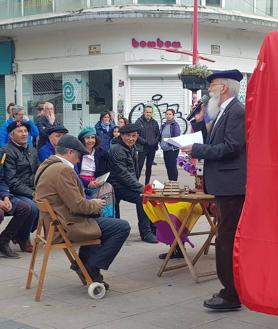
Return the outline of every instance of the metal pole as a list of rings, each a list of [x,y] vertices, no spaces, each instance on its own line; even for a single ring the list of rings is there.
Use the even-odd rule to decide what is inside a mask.
[[[192,64],[195,65],[198,63],[198,0],[194,0],[194,4],[193,21],[193,49]],[[194,106],[197,102],[197,92],[192,92],[192,106]]]
[[[198,0],[194,0],[194,6],[193,23],[193,60],[193,65],[197,64],[198,60]]]

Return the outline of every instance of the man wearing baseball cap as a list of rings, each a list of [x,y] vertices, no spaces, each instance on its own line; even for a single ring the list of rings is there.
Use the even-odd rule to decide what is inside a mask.
[[[218,233],[216,239],[216,264],[218,277],[224,288],[203,303],[205,307],[216,310],[232,310],[241,308],[241,305],[238,294],[235,288],[233,274],[233,249],[234,239],[245,197],[246,175],[246,153],[245,130],[245,112],[243,104],[237,98],[240,88],[240,82],[244,76],[237,70],[227,70],[225,71],[218,71],[207,77],[207,79],[210,84],[209,91],[210,99],[208,105],[208,114],[213,120],[212,125],[209,131],[205,144],[200,144],[196,143],[182,148],[181,150],[191,154],[192,158],[204,159],[204,188],[207,193],[215,195],[218,214]]]
[[[42,162],[46,159],[55,154],[55,149],[57,145],[58,142],[62,136],[68,133],[68,131],[64,126],[60,125],[56,125],[47,129],[48,138],[48,142],[39,149],[38,154],[40,162]]]
[[[38,201],[46,199],[53,208],[62,224],[66,230],[69,238],[73,242],[84,241],[99,238],[103,241],[100,247],[84,246],[80,248],[79,255],[90,275],[94,281],[103,282],[103,278],[100,272],[101,268],[107,270],[118,253],[129,234],[130,230],[130,226],[127,221],[102,217],[97,217],[102,207],[105,205],[106,201],[101,199],[94,199],[86,200],[84,191],[79,179],[74,170],[74,166],[79,162],[82,155],[87,155],[88,151],[76,137],[66,134],[60,138],[56,148],[56,154],[44,161],[39,168],[35,178],[36,190],[36,200]],[[76,271],[80,271],[75,263],[71,268]],[[44,223],[47,227],[50,223]]]

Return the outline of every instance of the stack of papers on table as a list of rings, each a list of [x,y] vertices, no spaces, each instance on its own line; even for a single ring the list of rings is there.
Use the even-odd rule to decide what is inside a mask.
[[[179,148],[182,147],[190,145],[196,143],[203,144],[203,136],[201,131],[197,131],[199,132],[182,135],[175,137],[168,138],[164,138],[164,141]]]

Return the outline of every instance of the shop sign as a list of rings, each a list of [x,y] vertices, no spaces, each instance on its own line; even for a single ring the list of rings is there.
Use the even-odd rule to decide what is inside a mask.
[[[155,40],[151,41],[143,40],[139,41],[134,38],[132,38],[131,43],[133,48],[181,48],[182,46],[180,41],[172,41],[168,40],[164,41],[159,38],[158,38]]]
[[[100,44],[97,44],[93,45],[89,45],[88,48],[89,55],[97,55],[101,54],[101,46]]]

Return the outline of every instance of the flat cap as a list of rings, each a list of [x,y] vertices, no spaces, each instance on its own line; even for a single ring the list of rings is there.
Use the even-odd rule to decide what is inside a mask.
[[[57,146],[58,146],[70,149],[77,151],[81,154],[84,155],[88,155],[89,153],[80,141],[75,137],[71,135],[67,134],[63,136],[62,136],[58,142]]]
[[[125,134],[135,132],[140,132],[141,130],[140,126],[136,124],[130,123],[126,124],[125,126],[121,127],[119,131],[121,134]]]
[[[78,139],[81,140],[86,137],[91,136],[96,136],[96,129],[93,127],[86,127],[84,128],[79,132]]]
[[[68,133],[68,130],[62,125],[55,125],[47,129],[47,134],[50,135],[55,132],[58,132],[66,134]]]
[[[31,128],[28,122],[24,121],[14,121],[8,125],[7,128],[7,132],[9,133],[15,129],[19,127],[22,127],[23,126],[27,128],[28,132],[29,132]]]
[[[243,75],[242,74],[239,70],[235,69],[232,70],[216,71],[212,74],[207,77],[207,81],[210,82],[212,82],[212,80],[222,78],[226,79],[230,79],[235,80],[239,82],[243,79]]]
[[[24,111],[24,107],[23,106],[15,105],[12,107],[13,114],[18,114],[20,112]]]

